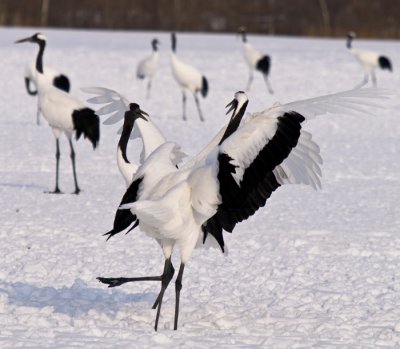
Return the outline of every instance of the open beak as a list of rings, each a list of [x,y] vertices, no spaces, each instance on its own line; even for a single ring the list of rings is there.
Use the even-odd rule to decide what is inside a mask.
[[[237,100],[235,99],[234,98],[231,102],[226,105],[226,108],[230,107],[228,111],[227,110],[226,115],[230,113],[231,111],[236,109],[238,104]]]
[[[138,117],[139,117],[145,120],[146,121],[148,121],[148,117],[147,119],[146,116],[149,117],[148,113],[144,112],[143,110],[139,109],[139,111],[137,113]]]
[[[28,37],[28,38],[21,39],[14,42],[15,43],[32,42],[31,41],[32,37]]]

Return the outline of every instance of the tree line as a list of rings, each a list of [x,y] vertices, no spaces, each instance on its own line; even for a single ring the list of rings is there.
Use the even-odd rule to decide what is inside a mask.
[[[216,32],[232,32],[242,25],[246,26],[249,32],[275,35],[338,36],[343,36],[347,31],[352,30],[362,37],[383,38],[400,38],[400,0],[201,0],[0,0],[0,25],[6,26],[61,27],[140,30],[168,30]]]

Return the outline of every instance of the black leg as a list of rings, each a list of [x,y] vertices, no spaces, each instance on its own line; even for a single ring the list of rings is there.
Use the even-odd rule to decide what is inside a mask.
[[[148,99],[150,97],[151,83],[152,83],[151,79],[148,79],[147,89],[146,98]]]
[[[198,111],[199,115],[201,121],[204,121],[204,116],[203,118],[202,112],[200,108],[200,104],[198,98],[196,94],[194,94],[194,97]]]
[[[72,163],[73,173],[75,187],[75,191],[74,194],[79,194],[80,190],[78,185],[76,172],[75,159],[75,152],[73,146],[72,141],[70,138],[69,141],[71,151],[70,155]]]
[[[159,294],[152,308],[154,309],[157,308],[157,311],[155,325],[155,331],[157,331],[163,297],[166,290],[170,282],[173,277],[175,271],[170,258],[165,260],[163,275],[157,276],[142,277],[128,278],[121,277],[117,278],[109,278],[97,277],[98,280],[103,283],[108,284],[108,287],[116,287],[128,282],[143,281],[161,281],[161,289]]]
[[[270,94],[273,94],[274,92],[269,82],[268,77],[267,75],[262,75],[264,76],[264,80],[267,86],[267,88]]]
[[[371,78],[373,86],[374,87],[378,86],[377,85],[377,83],[376,76],[374,70],[372,70],[370,76],[371,74]]]
[[[115,287],[120,286],[125,283],[139,281],[160,281],[162,280],[162,276],[151,276],[149,277],[144,277],[126,278],[124,277],[112,278],[96,277],[98,278],[96,279],[105,284],[108,284],[108,287]]]
[[[185,120],[187,120],[186,115],[186,96],[185,92],[182,92],[182,100],[183,116],[183,120],[187,121]]]
[[[179,307],[180,296],[180,292],[182,288],[182,278],[185,265],[182,263],[181,263],[177,278],[175,284],[176,298],[175,313],[174,326],[174,330],[177,330],[178,325]]]
[[[154,310],[157,306],[157,311],[155,323],[155,331],[157,331],[158,327],[158,325],[161,309],[164,294],[172,278],[174,273],[174,269],[170,258],[165,261],[164,271],[162,276],[161,285],[161,289],[159,294],[153,306]]]
[[[108,284],[108,287],[113,287],[120,286],[125,283],[139,281],[162,281],[162,279],[164,275],[167,268],[167,264],[171,264],[172,270],[172,276],[174,271],[170,258],[165,260],[164,271],[162,275],[158,276],[137,277],[133,278],[117,277],[119,278],[112,278],[96,277],[98,278],[96,279],[105,284]]]
[[[250,70],[249,77],[246,90],[249,91],[250,91],[250,89],[253,79],[253,72],[254,71]]]
[[[60,194],[61,192],[59,188],[59,162],[60,156],[59,141],[60,140],[56,139],[56,179],[55,190],[51,192],[45,192],[47,193],[56,194]]]

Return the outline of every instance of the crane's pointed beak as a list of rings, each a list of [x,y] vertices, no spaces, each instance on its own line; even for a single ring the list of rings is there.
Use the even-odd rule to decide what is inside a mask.
[[[149,114],[140,109],[139,110],[137,113],[137,116],[145,120],[146,121],[148,121]]]
[[[226,113],[227,116],[231,111],[236,109],[238,104],[237,100],[235,99],[234,98],[231,102],[226,105],[226,108],[230,107]]]
[[[17,43],[15,44],[20,43],[27,42],[31,42],[32,38],[33,37],[27,37],[29,38],[24,38],[16,41],[13,43]]]

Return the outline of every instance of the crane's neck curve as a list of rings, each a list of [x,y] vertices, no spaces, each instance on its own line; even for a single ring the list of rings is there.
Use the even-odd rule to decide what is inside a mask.
[[[230,121],[225,131],[219,144],[220,146],[223,142],[223,141],[233,134],[238,128],[246,110],[248,104],[248,100],[247,99],[241,106],[237,108],[232,116]]]
[[[36,59],[36,70],[41,74],[43,74],[44,73],[43,68],[43,57],[46,44],[46,42],[44,41],[38,41],[39,49]]]

